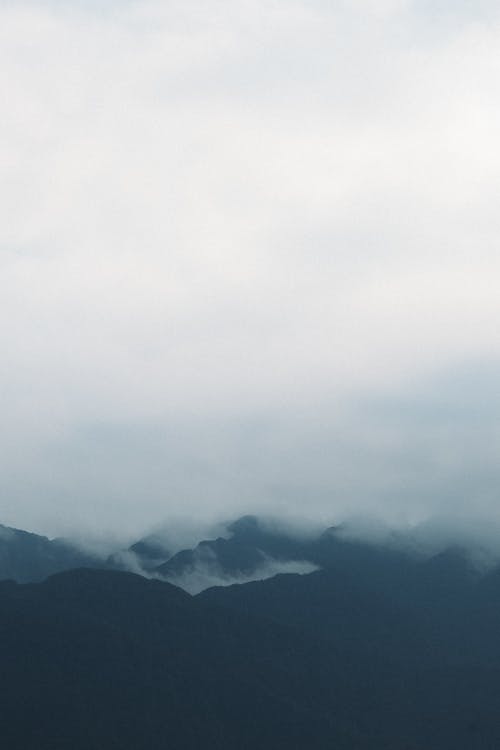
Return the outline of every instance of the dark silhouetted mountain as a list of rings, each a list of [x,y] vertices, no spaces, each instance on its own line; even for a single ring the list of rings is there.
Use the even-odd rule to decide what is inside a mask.
[[[172,555],[162,536],[157,534],[150,534],[134,543],[125,550],[118,551],[109,556],[107,563],[107,567],[122,570],[131,570],[134,572],[142,572],[148,574],[153,572],[163,563],[170,559]]]
[[[83,566],[96,566],[100,563],[96,558],[79,550],[68,542],[59,539],[51,540],[43,536],[0,525],[0,580],[11,579],[20,582],[41,581],[50,575],[62,571]]]
[[[203,540],[193,549],[180,551],[156,569],[156,573],[166,579],[189,588],[190,580],[201,574],[229,581],[261,574],[264,578],[274,570],[269,563],[276,562],[312,562],[312,543],[302,541],[287,533],[263,524],[254,516],[245,516],[227,526],[228,537],[222,537],[212,540]]]
[[[40,584],[0,583],[0,723],[4,744],[11,750],[61,750],[69,747],[79,750],[184,748],[290,750],[380,750],[483,750],[500,747],[500,650],[497,643],[500,620],[500,577],[497,571],[478,577],[459,554],[442,555],[423,562],[380,550],[357,565],[335,566],[306,576],[282,575],[263,581],[208,590],[195,598],[167,583],[115,571],[77,570],[59,574]]]
[[[140,559],[144,567],[149,569],[150,568],[156,567],[171,557],[171,554],[168,548],[162,543],[160,539],[150,536],[132,545],[129,549],[133,553]]]
[[[480,576],[460,551],[451,550],[425,561],[417,560],[393,551],[348,545],[329,557],[329,567],[306,576],[277,576],[269,580],[207,590],[198,596],[201,600],[251,616],[269,617],[275,622],[295,626],[316,642],[328,643],[342,665],[369,700],[359,713],[360,726],[369,727],[373,747],[450,748],[500,748],[500,574],[497,569]]]
[[[492,750],[500,745],[500,569],[479,573],[462,550],[453,548],[424,560],[396,550],[348,541],[334,529],[312,539],[290,540],[250,519],[243,519],[228,539],[207,545],[229,571],[251,569],[255,549],[265,556],[308,555],[322,568],[308,575],[280,575],[261,581],[209,589],[195,597],[168,583],[110,570],[72,570],[37,584],[0,583],[0,725],[5,746],[13,750],[61,750],[69,747],[79,750],[179,748],[293,750]]]
[[[19,585],[9,582],[0,585],[0,721],[3,745],[11,750],[85,750],[153,750],[167,747],[188,749],[272,748],[277,750],[311,748],[362,748],[366,746],[353,718],[356,711],[355,692],[348,674],[343,674],[334,657],[294,628],[224,610],[195,599],[172,585],[120,572],[79,570],[58,575],[41,584]]]

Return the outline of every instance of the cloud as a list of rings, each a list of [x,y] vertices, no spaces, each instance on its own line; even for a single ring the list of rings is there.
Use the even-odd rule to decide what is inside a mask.
[[[197,594],[206,589],[215,586],[226,586],[254,581],[264,580],[279,574],[293,574],[306,575],[318,570],[318,566],[308,561],[286,561],[269,558],[253,572],[248,574],[232,575],[224,573],[218,566],[202,561],[192,570],[181,575],[167,578],[169,582],[184,589],[193,595]]]
[[[390,516],[418,515],[469,503],[490,509],[495,507],[495,425],[474,420],[484,396],[467,377],[446,414],[442,407],[458,372],[497,366],[498,352],[497,174],[500,165],[497,75],[500,28],[493,4],[395,2],[153,2],[136,3],[5,2],[0,11],[1,84],[6,105],[0,126],[3,173],[0,269],[3,418],[0,430],[2,521],[50,532],[65,531],[75,524],[97,528],[119,524],[125,533],[182,510],[205,517],[263,506],[294,512],[305,504],[313,515],[329,516],[368,506]]]

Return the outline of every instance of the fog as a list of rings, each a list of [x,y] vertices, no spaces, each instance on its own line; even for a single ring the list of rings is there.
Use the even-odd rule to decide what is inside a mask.
[[[319,567],[308,561],[282,560],[270,559],[249,574],[230,575],[220,570],[217,565],[211,565],[204,561],[199,562],[193,571],[176,576],[171,576],[165,580],[182,588],[191,594],[195,595],[208,588],[216,586],[226,586],[262,580],[281,574],[291,574],[306,575],[315,571]]]
[[[0,522],[42,533],[130,539],[179,517],[206,527],[245,513],[307,518],[318,526],[369,517],[388,529],[437,528],[457,539],[467,534],[490,540],[499,526],[499,294],[498,216],[500,23],[497,4],[392,0],[234,2],[28,2],[16,0],[0,6],[1,83],[5,105],[0,130],[2,224],[0,231],[1,348]]]

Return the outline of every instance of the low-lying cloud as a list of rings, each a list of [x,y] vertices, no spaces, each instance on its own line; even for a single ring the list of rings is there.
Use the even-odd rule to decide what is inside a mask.
[[[305,575],[318,570],[318,566],[309,561],[286,561],[269,558],[251,573],[234,575],[226,573],[216,566],[201,562],[192,570],[181,575],[168,577],[163,579],[184,589],[194,595],[208,588],[216,586],[226,586],[264,580],[279,574],[294,574]]]

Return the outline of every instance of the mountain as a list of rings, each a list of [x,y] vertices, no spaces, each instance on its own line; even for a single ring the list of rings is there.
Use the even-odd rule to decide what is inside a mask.
[[[153,574],[160,565],[170,559],[172,554],[164,539],[163,535],[153,533],[147,535],[131,545],[126,550],[119,550],[108,557],[106,566],[113,569],[126,570],[147,574]]]
[[[407,552],[345,538],[342,528],[333,527],[315,535],[299,536],[278,525],[263,521],[253,516],[245,516],[226,526],[224,536],[200,541],[194,548],[182,550],[172,555],[170,543],[175,544],[175,538],[164,531],[153,533],[143,537],[125,549],[115,551],[106,559],[87,553],[67,540],[48,538],[0,525],[0,580],[9,578],[21,582],[39,581],[55,573],[80,567],[96,567],[133,572],[162,579],[180,586],[192,593],[220,584],[266,579],[280,573],[309,573],[319,568],[324,569],[336,568],[348,572],[387,568],[393,572],[423,562],[423,558],[412,559]],[[437,577],[445,561],[452,558],[461,559],[463,565],[469,565],[466,555],[460,550],[448,549],[432,558]]]
[[[268,580],[210,589],[198,595],[201,600],[250,617],[266,617],[277,623],[295,627],[338,655],[339,662],[355,682],[365,700],[358,703],[358,725],[366,728],[375,748],[489,749],[500,746],[500,572],[498,567],[481,576],[470,564],[465,553],[452,549],[423,562],[390,550],[349,547],[329,567],[306,576],[277,576]]]
[[[3,744],[11,750],[60,750],[70,747],[76,750],[150,750],[166,748],[225,750],[230,748],[317,749],[366,747],[358,733],[351,709],[338,714],[335,708],[339,695],[348,696],[353,689],[348,675],[342,674],[333,657],[303,636],[300,630],[259,618],[249,618],[197,600],[175,587],[129,574],[109,571],[77,570],[57,575],[40,584],[19,585],[9,581],[0,585],[0,661],[3,676],[0,685],[0,722]]]
[[[20,585],[8,580],[0,584],[0,723],[4,745],[13,750],[59,750],[70,747],[80,750],[131,750],[175,748],[294,750],[492,750],[500,746],[500,568],[479,572],[462,549],[452,548],[424,560],[396,550],[346,541],[334,530],[308,540],[292,541],[247,519],[227,541],[239,540],[251,550],[265,548],[265,555],[308,555],[323,567],[308,575],[281,574],[265,580],[212,588],[194,596],[166,582],[111,570],[76,569],[52,576],[43,582]],[[236,566],[246,559],[235,552]]]
[[[95,567],[101,563],[93,555],[84,553],[67,541],[60,539],[50,540],[46,537],[20,530],[0,525],[0,580],[11,579],[20,582],[40,581],[51,575],[61,571],[83,566]]]
[[[372,563],[378,566],[398,560],[405,567],[410,559],[407,551],[411,546],[400,539],[400,549],[387,547],[346,537],[342,527],[331,527],[321,532],[302,535],[276,523],[261,520],[254,516],[245,516],[225,526],[225,536],[199,542],[194,548],[181,550],[153,570],[154,574],[194,593],[217,584],[227,585],[233,583],[265,579],[279,573],[309,573],[318,568],[340,567],[347,570],[368,569]]]
[[[182,586],[191,591],[196,591],[216,582],[230,582],[254,578],[265,578],[284,570],[293,571],[292,563],[297,563],[294,569],[309,572],[315,569],[313,546],[310,542],[298,539],[286,532],[263,523],[253,516],[245,516],[227,525],[227,536],[214,539],[201,541],[195,548],[182,550],[156,568],[155,572],[162,578]]]
[[[183,549],[173,555],[163,533],[151,533],[124,549],[113,551],[105,561],[83,552],[69,542],[62,540],[50,540],[42,536],[0,526],[0,580],[10,578],[19,582],[40,581],[54,573],[79,567],[98,567],[133,572],[163,579],[180,586],[193,593],[222,582],[226,583],[263,578],[282,572],[310,572],[325,562],[325,550],[332,542],[333,537],[330,531],[315,539],[298,539],[286,532],[264,523],[253,516],[245,516],[227,525],[225,536],[201,541],[192,549]]]

